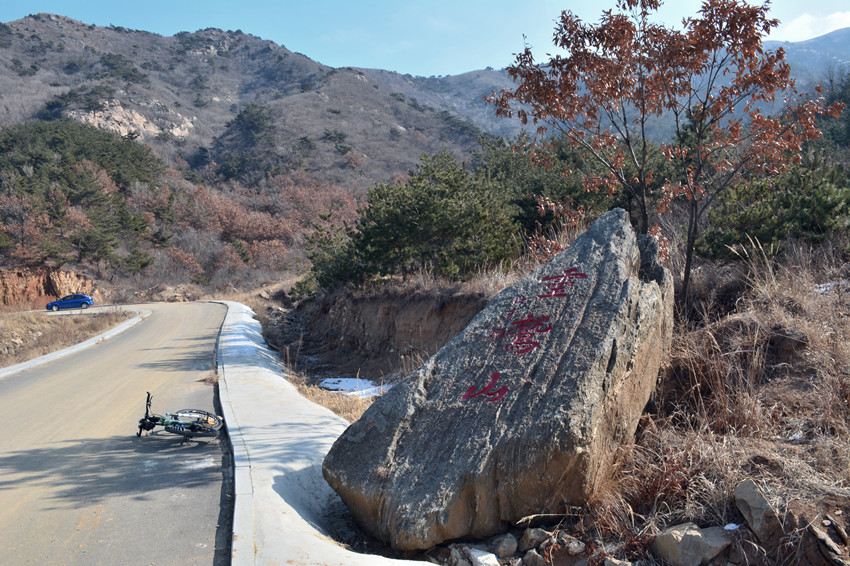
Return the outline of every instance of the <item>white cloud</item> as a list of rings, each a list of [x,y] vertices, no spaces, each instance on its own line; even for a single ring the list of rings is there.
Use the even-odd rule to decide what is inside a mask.
[[[850,27],[850,12],[837,12],[827,16],[819,17],[806,13],[799,16],[787,23],[783,23],[770,34],[770,39],[795,42],[802,41],[821,36],[835,30]]]

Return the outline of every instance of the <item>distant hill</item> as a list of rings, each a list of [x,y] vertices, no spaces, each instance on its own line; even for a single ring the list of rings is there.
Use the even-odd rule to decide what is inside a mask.
[[[844,28],[813,39],[799,42],[787,42],[769,41],[765,42],[765,47],[772,49],[783,48],[786,53],[786,59],[791,66],[794,75],[801,84],[826,84],[831,76],[839,76],[850,71],[850,28]]]
[[[231,128],[240,112],[253,104],[269,116],[265,153],[275,157],[266,164],[277,171],[301,169],[322,180],[350,188],[364,188],[412,169],[422,155],[446,147],[459,156],[467,156],[481,135],[512,136],[520,132],[520,123],[499,118],[483,100],[490,92],[513,86],[505,70],[478,70],[454,76],[424,78],[376,69],[327,67],[275,43],[237,31],[210,29],[168,37],[120,27],[97,27],[57,15],[39,14],[0,25],[0,125],[10,125],[34,118],[66,117],[141,140],[172,164],[177,159],[193,165],[243,159],[256,149]],[[767,42],[767,48],[783,47],[801,85],[826,82],[828,73],[847,69],[850,62],[850,28],[800,43]],[[658,138],[666,137],[664,120],[652,126]]]
[[[304,245],[318,222],[352,223],[367,189],[405,174],[418,165],[422,156],[444,148],[461,158],[470,156],[482,136],[513,136],[521,131],[518,122],[497,118],[483,97],[513,85],[505,71],[487,69],[438,78],[415,77],[377,69],[327,67],[275,43],[237,31],[209,29],[167,37],[118,27],[100,28],[57,15],[37,14],[0,26],[0,185],[17,189],[0,193],[0,262],[6,267],[29,264],[74,265],[91,271],[99,278],[124,277],[128,289],[153,287],[163,283],[198,284],[217,289],[275,277],[283,270],[302,270]],[[830,70],[839,78],[850,60],[850,29],[805,42],[782,45],[800,82],[822,81]],[[659,117],[647,126],[654,140],[669,138],[669,121]]]
[[[176,158],[192,163],[211,157],[223,159],[222,151],[238,151],[232,136],[229,144],[219,143],[240,111],[251,105],[261,106],[270,115],[274,149],[282,166],[303,169],[326,181],[350,187],[367,187],[413,168],[423,152],[432,153],[445,146],[460,156],[467,155],[481,134],[511,135],[519,131],[518,124],[497,118],[482,98],[494,89],[511,86],[505,71],[483,70],[452,77],[430,79],[378,70],[328,67],[274,43],[237,31],[210,29],[168,37],[119,27],[100,28],[57,15],[39,14],[0,25],[0,125],[10,125],[34,118],[67,117],[139,139],[168,160]]]

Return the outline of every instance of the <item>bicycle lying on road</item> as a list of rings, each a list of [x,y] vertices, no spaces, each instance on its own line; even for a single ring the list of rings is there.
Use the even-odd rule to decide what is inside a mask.
[[[171,413],[167,413],[163,416],[151,412],[152,396],[148,391],[147,394],[145,416],[139,422],[137,436],[141,436],[143,431],[151,431],[157,426],[163,426],[166,432],[183,436],[183,441],[187,441],[196,436],[203,437],[214,437],[218,435],[223,423],[222,418],[206,411],[195,409],[184,409]]]

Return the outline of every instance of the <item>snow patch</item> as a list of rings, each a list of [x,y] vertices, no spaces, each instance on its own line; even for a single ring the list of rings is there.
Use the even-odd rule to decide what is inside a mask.
[[[817,285],[815,285],[815,292],[822,294],[827,294],[835,290],[839,292],[846,292],[850,291],[850,280],[846,280],[834,281]]]
[[[387,392],[391,388],[391,384],[377,384],[371,380],[355,378],[326,378],[319,383],[319,387],[331,391],[339,392],[364,398],[380,396]]]

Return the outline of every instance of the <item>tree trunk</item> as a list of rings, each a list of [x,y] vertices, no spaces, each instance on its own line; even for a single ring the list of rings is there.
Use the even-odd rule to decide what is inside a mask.
[[[689,202],[689,213],[687,237],[685,267],[683,272],[681,290],[677,302],[681,313],[687,313],[688,299],[693,258],[698,229],[697,222],[697,203],[694,199]]]

